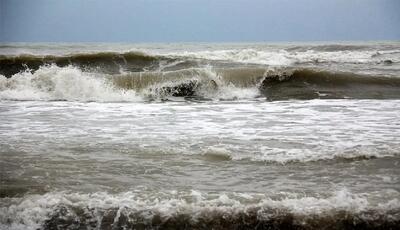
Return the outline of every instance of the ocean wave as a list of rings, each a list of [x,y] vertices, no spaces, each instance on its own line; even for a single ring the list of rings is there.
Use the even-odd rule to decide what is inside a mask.
[[[259,162],[271,164],[283,164],[283,165],[296,163],[327,162],[331,161],[336,162],[349,162],[365,160],[369,160],[383,158],[398,158],[400,155],[400,148],[396,146],[386,146],[385,148],[367,147],[360,147],[342,148],[338,147],[328,151],[326,149],[320,148],[310,150],[293,148],[295,149],[291,149],[271,148],[268,144],[257,148],[249,154],[235,151],[227,146],[226,147],[220,146],[211,146],[203,149],[199,152],[191,152],[190,155],[196,154],[206,161],[230,161],[253,162]],[[186,153],[178,153],[182,155]]]
[[[303,68],[273,68],[251,67],[217,68],[212,68],[208,66],[203,68],[192,68],[174,71],[141,72],[115,76],[113,78],[113,82],[121,88],[130,89],[141,89],[146,88],[153,92],[166,93],[171,95],[171,91],[177,91],[174,95],[183,96],[198,96],[206,98],[252,98],[262,96],[270,100],[305,99],[345,99],[349,98],[362,99],[393,99],[400,98],[400,78],[357,74],[342,72],[334,72]]]
[[[137,74],[119,75],[110,75],[83,71],[74,66],[60,67],[53,65],[48,66],[43,66],[33,73],[29,71],[19,73],[10,78],[5,77],[0,75],[0,99],[5,100],[55,100],[78,101],[118,102],[131,101],[158,100],[166,100],[171,97],[187,97],[194,96],[199,99],[225,99],[229,100],[236,99],[253,98],[258,95],[258,89],[254,87],[238,87],[228,82],[224,82],[211,68],[193,69],[175,72],[142,72]]]
[[[313,151],[301,149],[294,149],[288,150],[284,152],[280,151],[280,153],[276,154],[269,154],[268,152],[264,154],[256,155],[249,157],[236,156],[232,156],[232,159],[237,160],[246,160],[255,161],[284,164],[297,163],[319,162],[326,161],[354,161],[375,159],[379,158],[396,157],[400,155],[400,149],[396,147],[388,147],[384,150],[379,150],[375,148],[359,147],[360,148],[356,148],[344,149],[339,148],[332,151],[325,151],[321,149],[313,150]]]
[[[62,68],[53,65],[40,68],[34,73],[27,71],[16,74],[11,79],[0,75],[0,99],[5,100],[56,100],[79,101],[97,101],[101,102],[112,101],[137,101],[141,98],[133,91],[117,89],[104,77],[97,74],[84,72],[77,68],[70,66]]]
[[[202,51],[190,52],[190,51],[171,53],[167,55],[176,58],[180,57],[201,59],[219,61],[228,61],[238,63],[259,64],[271,66],[290,66],[304,64],[338,63],[345,64],[378,64],[390,58],[391,63],[400,62],[400,56],[393,51],[360,50],[340,50],[331,51],[327,48],[329,50],[316,50],[310,49],[299,51],[294,51],[282,49],[278,50],[239,49],[218,50],[206,51]]]
[[[101,192],[89,194],[61,192],[53,192],[40,195],[27,195],[21,198],[10,198],[7,205],[0,206],[0,225],[2,229],[34,229],[41,228],[45,229],[62,228],[92,228],[103,229],[114,228],[118,229],[129,228],[135,228],[158,229],[162,228],[195,229],[215,228],[219,229],[238,228],[260,228],[264,229],[277,228],[316,229],[334,229],[338,228],[357,229],[393,228],[400,223],[400,201],[395,198],[378,203],[370,201],[366,194],[354,194],[345,189],[334,192],[329,196],[307,196],[289,195],[278,198],[272,198],[264,194],[240,193],[229,192],[223,193],[206,193],[198,191],[166,191],[157,193],[138,191],[115,194]]]
[[[350,73],[324,71],[309,69],[296,69],[288,71],[282,70],[268,72],[266,77],[261,84],[261,92],[270,100],[303,99],[344,99],[348,98],[363,99],[391,99],[400,98],[400,78],[394,77],[378,77],[367,75],[362,75]]]
[[[139,52],[128,52],[124,53],[110,52],[98,52],[96,53],[79,53],[60,56],[48,55],[41,56],[37,55],[26,55],[10,56],[0,55],[0,74],[9,77],[24,70],[37,70],[43,66],[52,64],[61,67],[65,67],[71,65],[85,69],[100,70],[104,73],[118,73],[122,71],[143,71],[147,69],[155,69],[159,67],[161,63],[168,62],[169,58],[164,58],[160,56],[154,56]]]
[[[42,65],[54,64],[60,67],[72,65],[85,69],[93,69],[100,70],[105,73],[136,72],[148,70],[158,70],[169,69],[175,70],[192,67],[200,67],[204,64],[211,64],[217,66],[220,61],[225,62],[225,64],[252,64],[272,66],[289,66],[331,64],[391,64],[400,62],[399,50],[370,50],[346,49],[336,50],[335,45],[321,46],[320,49],[308,49],[299,51],[295,49],[276,49],[266,50],[253,48],[239,49],[227,49],[171,52],[158,52],[149,50],[121,52],[100,52],[96,51],[83,53],[82,52],[56,55],[38,55],[30,54],[8,55],[0,55],[0,74],[9,77],[26,69],[35,70],[39,69]]]
[[[316,99],[400,99],[400,78],[392,77],[378,77],[367,75],[360,75],[349,73],[324,71],[300,68],[273,68],[251,67],[223,68],[215,68],[208,66],[201,68],[192,68],[170,71],[149,71],[118,74],[107,74],[89,71],[84,71],[77,67],[71,65],[64,67],[59,67],[55,65],[46,65],[33,72],[29,71],[20,72],[9,78],[0,75],[0,99],[7,100],[56,100],[79,101],[98,101],[102,102],[119,101],[168,100],[172,97],[181,97],[200,100],[225,100],[248,99],[263,97],[270,101],[278,100],[299,99],[303,100]]]

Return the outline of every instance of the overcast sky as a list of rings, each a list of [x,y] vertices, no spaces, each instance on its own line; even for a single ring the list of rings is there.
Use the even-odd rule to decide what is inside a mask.
[[[268,41],[305,41],[360,40],[400,40],[400,0],[255,0],[112,0],[0,0],[0,41],[53,42],[215,42]]]

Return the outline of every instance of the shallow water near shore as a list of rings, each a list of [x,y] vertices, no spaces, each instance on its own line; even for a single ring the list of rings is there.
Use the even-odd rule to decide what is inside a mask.
[[[11,44],[0,46],[0,229],[51,229],[60,228],[119,229],[128,228],[151,229],[236,229],[240,228],[277,229],[394,229],[400,224],[400,57],[400,43],[336,44],[209,44],[137,45],[127,44],[101,45],[75,44],[53,45]]]

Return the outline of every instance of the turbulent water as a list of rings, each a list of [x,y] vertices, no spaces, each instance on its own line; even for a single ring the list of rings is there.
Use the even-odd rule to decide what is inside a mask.
[[[364,43],[210,44],[0,44],[0,229],[282,229],[397,229],[400,224],[400,42],[368,42]]]

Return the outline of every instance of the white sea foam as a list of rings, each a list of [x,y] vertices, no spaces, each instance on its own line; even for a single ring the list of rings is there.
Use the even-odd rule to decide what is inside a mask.
[[[241,49],[237,50],[233,49],[231,50],[223,50],[201,51],[192,52],[186,51],[182,52],[170,53],[166,54],[169,56],[188,57],[193,58],[198,58],[210,60],[220,60],[237,62],[248,63],[264,64],[273,65],[289,65],[294,63],[294,60],[291,60],[288,52],[284,50],[276,51],[260,51],[252,49]]]
[[[289,66],[297,63],[322,62],[347,63],[357,63],[361,64],[372,63],[378,63],[390,57],[393,62],[400,62],[400,57],[396,52],[395,56],[388,51],[376,51],[334,51],[328,52],[312,50],[298,52],[296,51],[288,51],[283,49],[279,50],[269,50],[247,49],[230,49],[228,50],[223,50],[189,51],[168,53],[167,55],[181,57],[199,58],[201,59],[214,60],[229,61],[243,63],[264,64],[274,66]]]
[[[267,147],[261,147],[265,152],[259,155],[255,155],[248,157],[243,156],[233,158],[236,160],[244,160],[259,161],[272,162],[284,164],[292,162],[308,162],[330,160],[347,160],[368,159],[390,157],[396,156],[400,155],[400,149],[397,147],[388,147],[384,150],[374,147],[361,147],[355,146],[348,149],[344,149],[340,146],[336,146],[333,151],[328,151],[321,147],[317,149],[290,149],[283,151],[279,148],[275,149]]]
[[[208,147],[203,153],[203,154],[207,159],[214,160],[231,160],[232,158],[232,153],[228,150],[224,148],[220,147]]]
[[[400,208],[400,200],[394,198],[380,203],[371,203],[366,195],[360,194],[354,194],[345,189],[333,192],[330,196],[322,197],[303,196],[298,197],[291,195],[277,199],[273,199],[263,194],[239,193],[218,193],[210,194],[192,190],[188,192],[167,191],[155,193],[146,193],[135,191],[117,194],[112,194],[101,192],[89,194],[58,192],[47,193],[43,195],[30,195],[20,198],[14,198],[11,205],[0,207],[0,229],[37,229],[61,206],[98,211],[83,215],[100,215],[92,218],[102,220],[102,211],[113,209],[118,210],[118,213],[134,213],[150,221],[156,214],[165,220],[179,214],[189,215],[195,221],[216,214],[234,215],[240,212],[247,212],[254,209],[259,210],[256,218],[265,219],[271,218],[271,213],[264,210],[273,210],[277,213],[284,211],[296,215],[304,216],[311,215],[327,215],[339,211],[344,211],[356,215],[362,212],[372,210],[378,214],[384,214]]]
[[[87,73],[82,71],[75,67],[70,66],[61,68],[53,65],[42,67],[33,73],[27,71],[16,74],[11,78],[6,78],[0,75],[0,99],[13,100],[57,100],[80,101],[136,101],[141,98],[133,91],[117,89],[105,78],[92,73]]]
[[[328,161],[332,160],[341,161],[348,161],[368,159],[391,157],[397,157],[400,153],[400,149],[396,147],[388,147],[384,150],[372,147],[367,148],[365,147],[353,147],[349,149],[341,149],[340,147],[336,147],[331,150],[326,150],[322,148],[318,149],[292,149],[272,148],[266,145],[267,146],[256,146],[262,151],[255,153],[240,152],[240,154],[234,150],[235,146],[223,147],[209,147],[199,153],[209,160],[225,160],[242,161],[263,162],[283,164],[298,162],[307,163],[305,162]],[[193,155],[193,152],[189,153]]]

